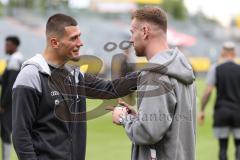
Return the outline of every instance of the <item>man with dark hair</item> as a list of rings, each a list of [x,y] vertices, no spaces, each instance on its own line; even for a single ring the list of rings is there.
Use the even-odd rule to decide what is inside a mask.
[[[9,54],[11,54],[7,52],[11,52],[11,49],[15,49],[16,48],[20,45],[20,41],[18,37],[14,36],[10,36],[6,38],[6,44],[7,46],[6,47],[7,51],[5,51]],[[16,47],[7,47],[10,46],[13,45]]]
[[[20,70],[22,62],[23,62],[23,58],[22,54],[18,51],[18,48],[20,44],[20,41],[18,37],[14,36],[10,36],[6,38],[5,43],[5,51],[7,55],[9,55],[6,68],[1,78],[2,79],[1,83],[2,87],[1,94],[1,103],[0,108],[1,116],[0,114],[1,122],[1,129],[2,149],[2,160],[10,160],[11,152],[11,142],[12,122],[12,98],[11,100],[12,94],[12,88],[18,74]]]
[[[166,14],[162,9],[155,7],[145,7],[137,10],[133,13],[131,27],[131,41],[134,47],[137,56],[145,56],[149,62],[147,66],[142,69],[137,86],[137,102],[138,112],[129,112],[127,108],[131,108],[129,105],[123,102],[119,103],[124,107],[116,107],[113,111],[113,115],[112,116],[113,122],[119,125],[123,125],[128,136],[132,142],[132,153],[131,160],[195,160],[195,123],[196,97],[194,81],[194,76],[192,68],[186,58],[177,48],[171,49],[168,47],[166,35],[167,25],[167,19]]]
[[[230,133],[232,133],[234,138],[235,143],[235,147],[236,155],[235,153],[236,160],[240,160],[240,115],[239,117],[240,111],[240,83],[239,85],[240,77],[240,66],[233,61],[236,56],[235,46],[233,42],[226,42],[223,46],[221,53],[221,60],[219,64],[216,64],[211,67],[207,75],[207,86],[205,90],[202,98],[201,109],[199,115],[199,120],[200,124],[203,124],[205,117],[205,109],[211,95],[215,87],[216,88],[217,94],[214,111],[214,125],[213,123],[215,137],[219,140],[219,160],[227,160],[228,138],[229,140]]]
[[[13,144],[19,159],[22,160],[61,160],[65,159],[72,160],[85,160],[86,138],[86,96],[92,98],[110,99],[124,96],[132,92],[130,89],[136,88],[137,78],[137,72],[122,78],[112,81],[105,81],[89,74],[84,74],[79,71],[79,67],[75,67],[65,64],[71,60],[76,61],[80,59],[80,55],[79,51],[83,44],[80,37],[81,32],[76,20],[69,16],[62,14],[55,14],[48,19],[46,29],[47,45],[43,55],[38,54],[32,58],[23,63],[22,68],[13,87]]]

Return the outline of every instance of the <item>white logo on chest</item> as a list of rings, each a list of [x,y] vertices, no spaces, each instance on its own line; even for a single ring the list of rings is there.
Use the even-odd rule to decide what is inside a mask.
[[[51,91],[51,96],[55,96],[60,95],[58,91]]]

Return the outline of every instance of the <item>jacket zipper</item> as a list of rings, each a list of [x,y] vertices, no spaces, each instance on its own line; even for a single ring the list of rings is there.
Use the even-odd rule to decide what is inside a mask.
[[[71,145],[71,149],[72,153],[71,151],[71,156],[72,160],[74,160],[73,147],[73,141],[72,134],[75,121],[76,116],[75,113],[77,113],[77,102],[79,97],[78,96],[77,89],[75,85],[76,85],[76,81],[75,76],[76,72],[75,74],[75,70],[74,68],[73,77],[73,82],[71,79],[71,83],[73,83],[73,89],[75,94],[73,95],[74,105],[74,110],[73,108],[74,113],[73,118],[73,122],[70,122],[70,135]]]

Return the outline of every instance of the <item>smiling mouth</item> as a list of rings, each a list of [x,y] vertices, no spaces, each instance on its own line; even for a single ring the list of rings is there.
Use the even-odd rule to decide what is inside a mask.
[[[78,53],[79,51],[79,49],[74,49],[73,51],[74,53]]]

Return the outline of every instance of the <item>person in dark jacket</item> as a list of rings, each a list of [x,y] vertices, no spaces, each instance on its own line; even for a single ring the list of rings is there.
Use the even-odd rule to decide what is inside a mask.
[[[1,78],[1,84],[2,88],[1,93],[1,103],[0,108],[1,116],[0,114],[1,120],[1,129],[2,149],[2,160],[10,160],[11,152],[11,141],[12,121],[12,98],[11,100],[12,94],[12,88],[18,74],[20,70],[21,65],[23,61],[23,57],[21,53],[18,50],[19,44],[20,46],[20,41],[18,37],[16,36],[8,36],[5,41],[5,51],[8,56],[9,54],[6,67]]]
[[[83,44],[80,37],[81,33],[80,29],[76,20],[69,16],[62,14],[55,14],[48,19],[46,26],[47,45],[43,55],[38,54],[32,58],[23,63],[22,68],[13,87],[13,142],[17,155],[20,160],[84,160],[86,147],[86,97],[106,99],[110,99],[124,96],[132,92],[132,89],[136,88],[137,79],[138,73],[133,73],[117,80],[111,81],[105,81],[93,75],[81,73],[78,68],[65,64],[70,60],[76,61],[80,59],[80,55],[79,51]]]
[[[235,159],[238,160],[240,159],[240,115],[239,117],[240,111],[240,83],[239,85],[240,77],[240,65],[236,64],[234,61],[236,54],[235,44],[232,42],[225,42],[222,49],[220,62],[218,64],[214,64],[210,69],[207,75],[207,85],[202,98],[201,109],[198,118],[200,124],[203,124],[205,119],[205,110],[210,97],[215,87],[217,93],[214,110],[214,115],[213,117],[214,121],[213,125],[215,137],[218,139],[219,145],[219,151],[218,156],[219,160],[227,160],[228,140],[231,133],[234,137],[235,147]]]

